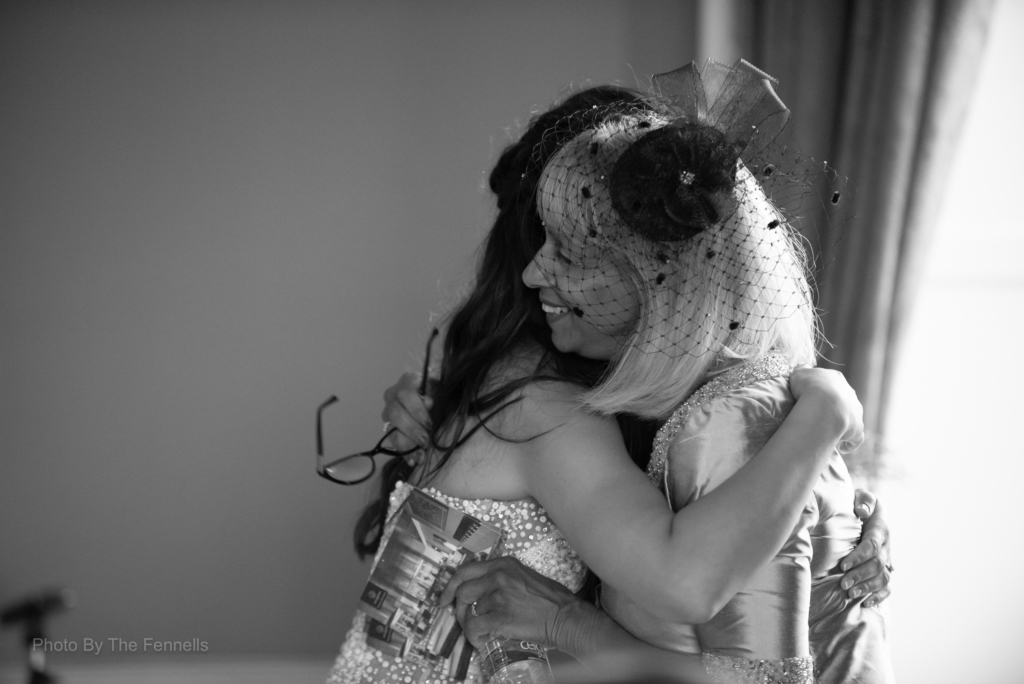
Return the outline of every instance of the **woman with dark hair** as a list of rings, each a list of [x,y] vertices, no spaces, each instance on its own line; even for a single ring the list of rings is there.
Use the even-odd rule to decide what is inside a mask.
[[[613,420],[581,409],[581,397],[607,373],[609,356],[586,358],[568,353],[553,335],[537,291],[521,286],[519,277],[545,243],[544,227],[536,214],[536,188],[552,157],[569,141],[607,121],[644,112],[648,104],[625,90],[601,88],[582,92],[534,120],[523,137],[504,152],[491,176],[491,187],[498,197],[499,215],[485,244],[475,287],[451,317],[446,334],[440,376],[434,389],[428,449],[415,467],[399,458],[386,466],[380,499],[368,508],[357,526],[357,546],[362,553],[373,552],[387,536],[388,511],[395,511],[415,484],[453,507],[497,521],[507,531],[506,554],[575,592],[583,586],[585,563],[605,581],[660,618],[694,624],[704,622],[750,581],[786,542],[821,471],[839,442],[860,443],[860,405],[838,374],[813,370],[795,374],[789,384],[798,398],[789,415],[752,460],[710,494],[674,514],[629,457],[622,437],[643,433],[626,418],[622,432]],[[329,681],[409,681],[419,676],[419,670],[366,647],[363,616],[357,615]],[[615,637],[629,644],[637,640],[620,628]],[[728,536],[721,534],[724,519],[735,521]],[[468,679],[480,678],[474,667]]]
[[[477,419],[473,432],[484,424],[482,417],[499,412],[515,392],[537,378],[558,378],[591,387],[605,370],[607,363],[556,352],[543,314],[537,307],[536,293],[523,285],[521,275],[545,239],[536,214],[536,186],[546,161],[564,143],[619,107],[635,106],[643,101],[634,91],[612,86],[599,86],[576,93],[558,105],[535,117],[519,140],[504,150],[489,176],[489,187],[497,201],[498,215],[481,248],[474,287],[453,313],[445,334],[442,379],[431,387],[432,412],[439,425],[449,419],[455,422],[445,430],[446,439],[423,433],[421,443],[444,444],[449,435],[462,437],[468,420]],[[414,464],[397,458],[384,466],[379,499],[364,511],[356,526],[356,551],[363,557],[376,552],[386,517],[387,503],[395,482],[409,478]],[[496,360],[514,359],[524,349],[543,355],[534,372],[516,374],[506,382],[495,384],[491,372]],[[455,447],[443,448],[445,461]]]

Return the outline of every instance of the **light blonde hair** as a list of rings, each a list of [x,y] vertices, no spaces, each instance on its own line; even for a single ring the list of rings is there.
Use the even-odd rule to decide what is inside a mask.
[[[553,211],[600,232],[605,242],[605,258],[630,280],[641,304],[640,317],[600,383],[584,396],[584,406],[601,414],[628,413],[654,418],[665,418],[710,375],[737,361],[751,361],[772,352],[783,356],[793,365],[814,363],[818,324],[806,273],[806,256],[803,240],[771,202],[751,173],[740,163],[731,195],[713,198],[721,218],[715,225],[672,247],[672,258],[666,263],[664,245],[647,240],[628,228],[611,206],[607,177],[622,151],[648,131],[666,124],[647,115],[611,121],[572,140],[552,159],[541,180],[538,206],[543,219]],[[578,190],[584,184],[592,190],[586,198]],[[652,125],[637,127],[642,118]]]

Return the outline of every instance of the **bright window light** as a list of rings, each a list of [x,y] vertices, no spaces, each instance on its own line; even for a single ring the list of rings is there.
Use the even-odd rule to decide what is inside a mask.
[[[1024,367],[1016,355],[1024,340],[1024,191],[1022,183],[1024,103],[1019,72],[1024,61],[1024,1],[999,0],[960,145],[952,167],[928,261],[899,362],[886,438],[896,476],[881,488],[894,531],[895,596],[891,601],[893,661],[898,681],[905,683],[1020,682],[1024,672],[1017,655],[1024,640],[1024,583],[1021,569],[1024,565]]]

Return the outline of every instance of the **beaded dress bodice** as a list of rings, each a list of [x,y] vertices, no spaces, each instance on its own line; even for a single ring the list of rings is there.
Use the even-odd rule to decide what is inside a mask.
[[[539,573],[562,584],[574,592],[582,587],[586,572],[585,566],[540,505],[534,500],[499,501],[484,499],[468,500],[445,495],[433,488],[423,488],[424,492],[450,506],[502,528],[504,535],[502,555],[511,555]],[[403,684],[446,684],[457,681],[444,675],[432,674],[424,678],[419,667],[382,653],[366,645],[365,615],[358,610],[328,679],[328,684],[361,684],[369,682],[393,682]],[[384,547],[393,529],[394,515],[413,489],[412,485],[399,481],[390,497],[388,514],[390,522],[385,527],[380,549]],[[470,684],[479,684],[483,678],[475,657],[465,681]],[[379,561],[379,549],[373,565]]]

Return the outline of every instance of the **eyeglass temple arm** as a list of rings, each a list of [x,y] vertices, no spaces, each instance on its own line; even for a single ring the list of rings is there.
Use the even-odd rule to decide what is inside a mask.
[[[323,456],[322,415],[323,411],[329,406],[338,401],[338,396],[332,395],[318,407],[317,413],[316,430],[316,436],[317,456]]]
[[[418,392],[421,396],[425,396],[428,388],[430,362],[432,343],[439,333],[439,329],[434,327],[427,341],[422,375],[421,376],[421,383],[419,387]]]
[[[429,374],[431,351],[432,343],[439,333],[439,329],[435,327],[432,331],[427,342],[421,383],[418,391],[420,395],[425,395],[428,387]],[[336,395],[332,395],[318,407],[317,413],[316,430],[316,444],[318,457],[323,455],[322,414],[325,409],[339,400]],[[381,441],[377,448],[380,449],[383,442],[397,428],[392,428]],[[391,455],[404,455],[411,452],[396,452]],[[385,454],[392,450],[382,450]]]

